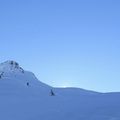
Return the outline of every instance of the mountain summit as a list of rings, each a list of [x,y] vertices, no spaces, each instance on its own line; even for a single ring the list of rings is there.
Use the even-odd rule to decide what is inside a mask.
[[[19,65],[17,62],[10,60],[7,61],[0,64],[0,72],[14,72],[12,71],[16,72],[20,72],[24,73],[24,71]]]

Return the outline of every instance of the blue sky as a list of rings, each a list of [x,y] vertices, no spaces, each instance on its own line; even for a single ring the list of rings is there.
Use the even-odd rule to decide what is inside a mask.
[[[28,70],[33,71],[36,75],[41,81],[53,86],[59,86],[78,87],[93,90],[105,92],[110,91],[120,91],[120,6],[120,0],[55,0],[10,0],[1,0],[0,3],[0,62],[10,59],[12,59],[20,63],[22,67]]]

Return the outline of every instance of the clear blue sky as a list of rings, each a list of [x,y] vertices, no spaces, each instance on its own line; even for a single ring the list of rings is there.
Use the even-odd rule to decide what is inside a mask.
[[[120,0],[0,0],[0,62],[10,59],[12,59],[20,63],[22,67],[28,70],[33,71],[40,80],[50,85],[55,86],[61,86],[78,87],[93,90],[105,92],[110,91],[120,91]]]

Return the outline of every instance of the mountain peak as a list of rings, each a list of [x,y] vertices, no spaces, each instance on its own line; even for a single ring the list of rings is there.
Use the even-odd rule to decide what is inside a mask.
[[[9,61],[6,61],[0,64],[0,71],[4,72],[13,71],[17,71],[24,72],[24,71],[19,65],[16,61],[11,60],[7,60]]]
[[[8,60],[0,64],[3,65],[14,65],[19,66],[19,64],[15,61],[11,60]]]

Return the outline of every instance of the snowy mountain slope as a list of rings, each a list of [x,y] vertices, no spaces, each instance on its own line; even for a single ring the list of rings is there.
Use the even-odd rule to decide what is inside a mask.
[[[13,61],[8,61],[1,64],[0,65],[0,120],[120,120],[120,93],[99,93],[82,89],[74,88],[53,88],[37,80],[37,79],[33,73],[23,70],[19,65],[19,64]],[[51,96],[50,94],[51,92],[51,88],[55,94],[55,96]]]
[[[22,91],[23,89],[25,94],[25,92],[29,92],[31,94],[30,92],[32,92],[36,93],[38,91],[42,92],[43,91],[50,89],[50,86],[47,85],[39,81],[38,80],[33,73],[26,71],[21,68],[17,62],[11,61],[7,61],[5,62],[0,64],[0,92],[6,91],[9,92],[14,92],[12,91],[20,93],[23,95]],[[28,89],[29,87],[29,91]]]

